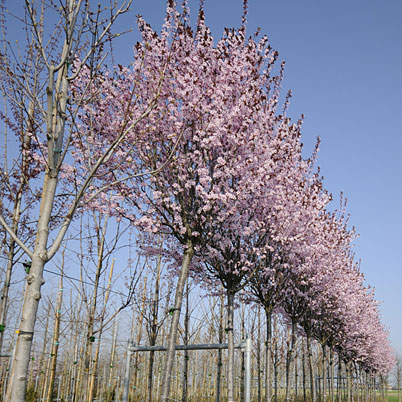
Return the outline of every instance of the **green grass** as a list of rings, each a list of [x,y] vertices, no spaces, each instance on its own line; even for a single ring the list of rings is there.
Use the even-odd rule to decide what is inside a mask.
[[[398,402],[398,391],[397,391],[391,390],[393,391],[387,391],[386,394],[386,400],[389,402]],[[402,390],[401,393],[402,395]]]

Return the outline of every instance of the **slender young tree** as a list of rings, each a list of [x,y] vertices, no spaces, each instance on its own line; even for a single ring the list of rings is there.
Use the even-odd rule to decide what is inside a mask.
[[[33,94],[41,90],[41,84],[38,78],[45,68],[43,61],[35,50],[34,42],[27,46],[23,55],[22,63],[15,66],[13,71],[13,60],[6,34],[7,11],[3,2],[0,7],[1,44],[0,73],[0,90],[2,94],[3,104],[0,119],[3,124],[4,141],[2,145],[3,157],[0,161],[1,165],[0,176],[0,190],[3,195],[0,204],[0,212],[15,234],[28,244],[32,245],[29,239],[33,237],[33,231],[29,224],[30,219],[29,215],[37,204],[38,196],[34,183],[41,171],[38,156],[38,148],[32,137],[38,129],[37,121],[41,119],[35,108],[34,101],[30,98],[20,80],[15,78],[16,72],[25,77],[26,83],[30,85]],[[7,260],[4,282],[1,293],[0,306],[0,325],[2,329],[0,333],[0,354],[1,354],[5,330],[8,329],[7,320],[8,297],[14,265],[21,259],[23,253],[14,238],[1,227],[1,235],[6,246],[5,255]],[[19,153],[15,154],[13,139],[15,136],[19,142]],[[11,100],[9,94],[13,94]]]
[[[43,283],[43,268],[55,255],[93,180],[101,167],[106,165],[113,155],[121,157],[125,160],[127,155],[119,148],[123,140],[136,124],[153,110],[157,92],[149,96],[150,102],[139,107],[135,112],[123,114],[121,124],[104,137],[102,150],[86,161],[85,173],[80,181],[64,180],[63,186],[59,185],[71,172],[72,167],[67,164],[72,146],[77,144],[77,136],[73,137],[73,129],[85,96],[70,98],[71,83],[79,76],[89,71],[89,83],[99,73],[98,66],[103,60],[102,49],[106,43],[114,38],[111,28],[116,19],[128,10],[132,0],[125,1],[119,6],[113,3],[105,18],[100,8],[95,14],[89,8],[89,3],[78,0],[66,0],[61,7],[50,2],[49,8],[57,13],[59,20],[53,33],[44,13],[48,9],[47,3],[39,4],[26,0],[23,10],[25,14],[28,47],[34,67],[27,80],[21,79],[26,71],[19,71],[26,64],[22,60],[13,65],[6,62],[11,58],[2,57],[1,68],[3,76],[7,76],[21,95],[19,99],[12,96],[15,91],[5,92],[6,103],[18,110],[21,129],[13,139],[27,158],[21,162],[26,171],[40,170],[35,175],[36,182],[43,180],[33,197],[40,202],[39,215],[32,230],[34,242],[33,247],[18,233],[16,224],[19,213],[18,194],[12,210],[5,210],[4,205],[0,216],[0,222],[10,239],[22,249],[31,261],[18,336],[7,395],[7,400],[20,401],[24,399],[29,358],[32,342],[35,321]],[[23,175],[21,184],[23,189],[27,178]],[[12,195],[13,191],[7,190],[3,196]],[[12,49],[6,48],[6,54],[12,55]],[[79,136],[80,144],[85,141],[84,136]],[[12,23],[7,16],[6,24]]]

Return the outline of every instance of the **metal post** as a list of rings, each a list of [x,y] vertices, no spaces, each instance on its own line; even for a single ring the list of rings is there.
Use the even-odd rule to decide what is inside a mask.
[[[175,350],[204,350],[223,349],[227,349],[229,344],[225,343],[223,344],[199,344],[179,345],[175,345]],[[167,347],[159,345],[151,346],[133,345],[131,349],[133,352],[152,351],[167,351]],[[245,346],[245,341],[240,342],[234,345],[235,349],[240,349],[244,350]]]
[[[235,349],[240,349],[244,353],[245,361],[244,398],[244,402],[251,402],[251,340],[252,339],[248,338],[235,345]],[[203,344],[181,345],[175,345],[175,350],[201,350],[224,349],[228,349],[228,344],[226,343],[224,344]],[[148,346],[135,345],[131,344],[130,349],[130,358],[132,352],[157,351],[166,351],[167,347],[162,345]],[[127,386],[127,396],[128,394],[128,381],[126,385],[126,378],[124,384],[124,391],[123,398],[122,402],[129,402],[125,399],[126,391]],[[129,362],[126,370],[126,376],[129,369]]]
[[[244,389],[244,402],[251,402],[251,339],[247,338],[245,341],[244,355],[245,359],[245,375],[244,382],[245,380]]]
[[[125,372],[123,386],[123,393],[122,402],[128,402],[129,387],[130,373],[131,358],[133,351],[133,340],[129,340],[128,343],[127,354]]]

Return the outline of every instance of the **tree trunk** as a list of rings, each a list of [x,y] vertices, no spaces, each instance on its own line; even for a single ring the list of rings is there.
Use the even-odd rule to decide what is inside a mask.
[[[324,345],[322,345],[322,375],[323,383],[322,392],[323,396],[322,397],[323,402],[326,402],[327,396],[327,365],[326,350],[326,346]]]
[[[306,341],[308,357],[309,370],[310,376],[310,388],[311,398],[312,402],[316,402],[316,398],[315,379],[315,375],[313,359],[311,344],[311,339],[309,335],[310,334],[307,334]]]
[[[293,363],[294,376],[295,382],[294,386],[295,390],[295,398],[297,401],[298,397],[298,353],[299,355],[298,350],[297,344],[296,346],[295,355]]]
[[[383,402],[385,399],[385,392],[386,382],[384,376],[381,376],[381,395]]]
[[[39,361],[38,367],[38,371],[41,375],[44,369],[43,377],[42,374],[39,382],[37,388],[39,391],[39,395],[44,399],[45,395],[45,391],[48,377],[47,374],[49,358],[46,352],[47,348],[49,322],[51,305],[49,300],[46,311],[46,321],[44,334],[43,339],[42,349]],[[47,358],[46,360],[45,355]]]
[[[142,331],[144,315],[145,307],[146,295],[147,281],[147,277],[144,278],[144,283],[143,296],[141,310],[138,325],[137,335],[136,342],[137,346],[140,342],[142,337]],[[137,389],[138,375],[138,366],[139,354],[140,353],[136,352],[135,357],[134,369],[133,384],[134,389]]]
[[[368,375],[366,371],[363,371],[361,368],[362,387],[362,401],[364,401],[368,402],[369,397],[368,392]]]
[[[337,402],[339,402],[341,401],[341,397],[340,393],[341,391],[342,377],[342,363],[340,354],[338,353],[337,357],[338,365],[338,374],[337,385],[337,389],[336,398]]]
[[[352,391],[351,378],[351,374],[350,363],[348,363],[346,364],[347,388],[347,401],[350,402],[352,401]]]
[[[228,339],[228,359],[227,378],[228,398],[228,402],[234,402],[234,390],[235,386],[234,377],[234,335],[233,331],[234,319],[234,294],[228,289],[227,296],[228,305],[227,308],[227,328],[226,328]]]
[[[169,398],[170,385],[174,360],[177,335],[184,290],[185,284],[188,277],[190,263],[194,254],[194,250],[192,242],[189,240],[186,245],[183,257],[182,266],[180,271],[176,289],[175,300],[171,325],[169,330],[168,341],[165,365],[164,364],[161,401],[164,402],[168,402]]]
[[[265,402],[270,402],[272,397],[272,312],[270,308],[265,308],[266,322],[266,345],[265,368]]]
[[[118,318],[116,317],[115,319],[112,337],[112,343],[111,347],[109,365],[109,369],[107,385],[108,395],[109,393],[110,395],[113,384],[113,378],[115,361],[115,357],[117,340],[117,336]],[[131,342],[131,337],[130,340]]]
[[[257,402],[261,402],[262,400],[262,395],[261,374],[262,370],[261,363],[261,310],[261,306],[262,305],[258,304],[258,311],[257,338],[257,388],[258,386]]]
[[[331,402],[335,402],[334,381],[334,353],[332,348],[330,348],[330,390]]]
[[[184,352],[184,360],[183,375],[182,398],[182,402],[187,402],[188,398],[188,367],[189,353],[186,349]],[[187,277],[186,288],[186,309],[185,313],[184,332],[184,344],[187,345],[189,338],[189,292],[188,279]]]
[[[4,284],[1,295],[0,306],[0,323],[1,327],[0,332],[0,356],[2,352],[4,337],[4,332],[6,325],[9,289],[11,282],[12,271],[14,264],[14,260],[16,245],[15,240],[10,237],[8,250],[7,253],[7,265]],[[11,227],[14,233],[18,236],[18,227],[20,222],[22,197],[28,182],[28,178],[26,174],[29,162],[26,152],[22,152],[21,171],[19,179],[19,187],[18,187],[15,195],[13,208],[12,223]],[[32,123],[34,120],[34,103],[32,100],[29,105],[28,116],[28,120],[26,133],[24,133],[23,150],[26,151],[31,147],[31,139],[27,132],[33,132]]]
[[[45,263],[43,256],[46,251],[47,235],[47,230],[45,229],[38,232],[38,237],[36,251],[32,259],[32,263],[30,273],[27,278],[27,285],[25,293],[22,315],[15,348],[15,352],[6,397],[6,402],[24,402],[27,383],[27,376],[33,337],[34,329],[38,307],[41,296],[40,289],[44,283],[43,274],[43,270]]]
[[[221,392],[221,383],[222,367],[223,363],[222,362],[222,351],[220,348],[218,351],[217,367],[216,386],[216,397],[215,402],[218,402],[222,399],[220,398]],[[220,314],[219,328],[218,337],[218,341],[219,343],[223,343],[223,328],[224,302],[223,295],[221,295]]]
[[[156,276],[154,288],[154,293],[152,307],[152,319],[150,331],[149,340],[150,346],[154,346],[156,344],[158,328],[158,319],[159,303],[160,281],[162,258],[161,253],[158,258]],[[154,356],[155,356],[154,351],[150,351],[149,359],[148,372],[148,384],[147,401],[150,402],[152,401],[153,376]],[[163,238],[162,236],[160,244],[160,249],[162,252]]]
[[[278,359],[278,339],[277,320],[275,315],[274,322],[274,332],[275,336],[274,341],[274,398],[275,402],[279,401],[278,400],[278,368],[279,364]]]
[[[92,370],[90,375],[88,391],[87,401],[92,402],[95,389],[95,382],[99,359],[100,348],[101,340],[103,332],[103,327],[106,314],[106,310],[111,289],[112,280],[114,267],[114,260],[113,258],[109,274],[108,283],[104,300],[104,305],[101,313],[99,325],[99,330],[97,348],[96,346],[95,356],[92,363]],[[117,322],[117,316],[115,320],[113,344],[115,345],[116,341],[116,337],[117,331],[116,332]],[[112,354],[110,367],[113,365],[114,353],[114,349]]]
[[[305,401],[307,400],[306,387],[306,363],[305,359],[306,355],[305,341],[303,338],[302,343],[302,375],[303,393],[303,401]]]
[[[9,249],[7,253],[7,266],[6,270],[4,283],[1,295],[0,304],[0,326],[1,324],[0,333],[0,356],[3,349],[4,333],[6,326],[7,328],[6,322],[7,316],[8,298],[9,290],[11,282],[12,270],[14,265],[15,243],[11,238],[10,243]],[[15,230],[16,226],[14,226],[14,232]]]
[[[295,342],[295,335],[296,323],[293,319],[292,321],[291,334],[290,344],[288,348],[286,362],[286,371],[285,375],[286,383],[285,397],[285,401],[289,401],[290,399],[290,376],[291,366],[293,359],[293,354]]]
[[[100,280],[103,273],[104,255],[106,237],[109,215],[100,216],[98,221],[97,216],[93,212],[93,217],[95,225],[97,244],[97,263],[93,288],[92,298],[88,313],[88,317],[85,352],[85,372],[87,379],[86,388],[86,399],[89,400],[92,398],[93,389],[92,382],[92,376],[94,376],[94,369],[96,372],[96,362],[92,358],[93,344],[95,340],[94,334],[95,318],[97,310],[98,300],[98,293]],[[109,284],[106,295],[108,295],[109,288]],[[113,262],[111,270],[113,273]]]
[[[209,375],[208,394],[208,400],[212,400],[215,394],[215,389],[214,391],[215,386],[214,381],[213,374],[212,374],[214,370],[214,359],[212,355],[211,355],[208,360],[209,362]],[[213,333],[211,330],[211,334]]]
[[[96,376],[99,357],[100,349],[100,338],[97,343],[95,351],[95,355],[92,362],[90,375],[89,378],[88,391],[87,396],[87,400],[88,402],[92,402],[95,389],[95,380]]]
[[[74,401],[82,401],[82,395],[85,388],[84,384],[85,364],[85,360],[83,356],[84,356],[86,344],[86,339],[80,340],[81,342],[78,355],[80,357],[75,361],[77,361],[76,380],[74,386]]]
[[[58,181],[59,168],[58,163],[61,155],[56,150],[62,146],[68,94],[67,69],[66,63],[59,73],[56,87],[58,95],[57,105],[54,105],[54,69],[52,65],[49,69],[49,78],[47,92],[48,97],[47,128],[49,150],[48,157],[50,162],[45,174],[34,249],[32,256],[31,266],[27,281],[24,297],[21,320],[16,345],[11,374],[6,396],[6,402],[24,402],[27,383],[27,376],[35,324],[41,293],[41,288],[44,283],[43,273],[44,267],[48,260],[47,246],[51,217]],[[69,49],[69,44],[65,41],[64,50]],[[56,122],[54,130],[54,121],[56,117]]]
[[[153,373],[154,359],[155,355],[154,351],[150,351],[148,369],[148,375],[147,394],[147,401],[150,402],[152,401],[153,378]],[[152,344],[149,346],[153,346]]]
[[[63,279],[64,257],[64,252],[63,254],[63,261],[61,269],[61,273],[59,286],[60,286],[56,305],[55,318],[54,328],[53,339],[50,358],[51,362],[50,377],[47,391],[46,402],[51,402],[56,373],[56,369],[58,353],[59,338],[60,330],[61,310],[63,298]]]
[[[240,401],[243,402],[244,400],[244,389],[245,369],[245,354],[243,351],[241,354],[241,372],[240,393]],[[241,327],[241,340],[245,340],[245,327],[244,310],[244,306],[242,306]]]

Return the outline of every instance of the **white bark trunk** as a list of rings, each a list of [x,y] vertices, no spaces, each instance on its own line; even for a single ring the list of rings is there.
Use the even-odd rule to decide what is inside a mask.
[[[34,328],[41,294],[41,288],[44,283],[43,274],[44,267],[48,259],[47,252],[47,246],[49,231],[49,227],[57,186],[58,168],[55,167],[58,162],[58,155],[53,159],[49,157],[49,165],[45,175],[35,244],[30,271],[27,277],[27,284],[24,296],[24,300],[20,325],[12,366],[11,379],[7,389],[6,402],[23,402],[25,398],[25,394],[27,383],[27,376],[33,337]],[[53,124],[53,107],[53,82],[54,78],[52,67],[49,72],[49,81],[48,92],[50,104],[47,111],[52,115],[48,117],[48,134],[53,138],[52,130]],[[60,105],[64,106],[62,117],[57,117],[64,120],[58,124],[64,126],[65,110],[67,99],[67,81],[64,77],[62,86],[62,90],[59,96]],[[54,147],[49,149],[49,156],[54,153]],[[49,139],[49,144],[53,145],[53,141]]]
[[[60,23],[66,22],[66,38],[64,42],[59,63],[56,67],[49,61],[54,55],[48,57],[37,32],[35,44],[49,70],[46,106],[47,165],[41,197],[41,203],[34,248],[33,252],[20,240],[0,215],[0,222],[8,232],[10,236],[26,253],[33,260],[27,280],[21,319],[15,350],[9,384],[6,396],[6,402],[24,402],[28,368],[32,343],[34,327],[43,283],[43,270],[45,265],[57,252],[76,211],[78,205],[98,168],[106,161],[108,156],[114,151],[127,133],[136,123],[120,134],[114,142],[98,160],[87,176],[81,188],[77,194],[52,245],[47,249],[49,227],[54,203],[59,171],[64,155],[63,147],[69,82],[67,76],[69,67],[74,51],[73,46],[78,45],[74,36],[76,28],[76,20],[82,4],[82,0],[65,2],[66,7],[60,13]],[[105,26],[83,60],[83,65],[101,44],[117,17],[127,11],[132,1],[128,0],[119,8],[111,11],[111,15]],[[30,22],[35,29],[39,26],[34,8],[27,0],[25,8],[31,18]],[[153,102],[138,120],[140,120],[150,113],[154,106]],[[30,96],[35,96],[36,92],[29,92]],[[58,79],[55,86],[55,73]],[[35,99],[35,104],[42,99]],[[42,110],[46,108],[44,104]]]
[[[44,282],[42,274],[43,274],[44,261],[39,256],[35,254],[32,263],[31,269],[27,281],[28,282],[25,294],[21,321],[17,339],[14,357],[12,365],[12,370],[6,396],[6,402],[23,402],[25,399],[25,394],[27,382],[28,367],[30,359],[30,354],[37,311],[41,295],[40,289]]]

